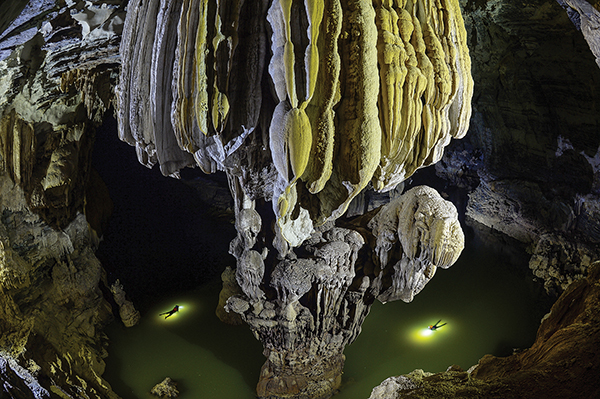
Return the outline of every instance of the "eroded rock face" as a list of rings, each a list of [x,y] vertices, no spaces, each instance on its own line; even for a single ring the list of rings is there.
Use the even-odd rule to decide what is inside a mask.
[[[580,243],[593,250],[588,255],[593,260],[598,258],[597,212],[600,196],[598,167],[600,114],[599,110],[600,70],[591,51],[598,30],[583,28],[585,18],[588,28],[594,24],[597,2],[541,0],[531,2],[495,0],[485,2],[463,1],[468,42],[471,50],[473,76],[477,83],[474,89],[473,114],[469,134],[446,152],[446,156],[436,167],[444,177],[453,176],[451,180],[471,191],[467,207],[468,218],[504,233],[526,244],[534,255],[537,266],[545,255],[539,243],[542,239],[560,253],[550,254],[550,258],[575,259],[580,251],[570,251]],[[579,267],[558,267],[562,276],[553,276],[541,269],[534,273],[542,279],[552,294],[565,282],[580,277]]]
[[[105,343],[101,330],[112,319],[110,306],[104,299],[99,287],[103,271],[94,254],[94,236],[83,215],[79,214],[69,225],[59,231],[46,224],[40,217],[24,206],[26,202],[22,189],[5,176],[0,179],[2,191],[0,234],[0,279],[2,310],[0,317],[2,321],[0,347],[36,375],[44,376],[43,388],[56,393],[60,391],[69,397],[78,397],[83,392],[94,398],[116,398],[110,387],[101,377],[104,371]]]
[[[598,33],[598,29],[600,29],[600,2],[597,0],[556,0],[563,8],[565,8],[569,17],[577,29],[581,31],[589,46],[591,51],[596,58],[596,62],[600,68],[600,36]]]
[[[100,290],[104,271],[94,253],[111,203],[89,166],[95,125],[100,123],[104,113],[111,105],[119,67],[118,49],[124,13],[116,2],[66,2],[38,2],[27,6],[17,19],[1,19],[3,50],[0,62],[0,307],[0,349],[7,354],[3,361],[8,380],[2,389],[15,386],[9,395],[25,392],[10,379],[14,371],[25,380],[34,397],[88,398],[117,398],[103,378],[106,341],[101,329],[112,319],[111,309]]]

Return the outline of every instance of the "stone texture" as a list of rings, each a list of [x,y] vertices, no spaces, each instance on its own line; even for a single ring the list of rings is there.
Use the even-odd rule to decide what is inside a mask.
[[[118,90],[120,139],[136,146],[139,161],[148,166],[158,163],[164,174],[176,176],[180,168],[196,164],[206,171],[225,170],[251,200],[272,200],[277,223],[278,249],[283,257],[289,247],[297,247],[312,234],[315,225],[343,215],[351,201],[371,182],[377,191],[389,191],[419,168],[437,161],[451,137],[464,137],[469,123],[472,83],[466,35],[457,1],[447,1],[438,9],[423,3],[397,5],[359,1],[344,3],[332,0],[324,3],[308,1],[303,5],[287,1],[247,3],[235,2],[228,8],[220,4],[214,9],[204,2],[135,2],[130,4],[120,53],[124,61]],[[267,51],[267,23],[271,29],[271,54]],[[291,21],[300,18],[302,27],[291,29]],[[170,105],[157,96],[164,94],[174,99]],[[244,70],[244,81],[231,71]],[[316,90],[316,80],[329,83]],[[307,31],[305,39],[295,31]],[[263,90],[270,83],[274,91]]]
[[[2,295],[1,332],[0,347],[20,362],[32,362],[39,365],[38,374],[45,377],[39,384],[48,391],[59,389],[68,397],[78,397],[82,391],[93,398],[116,398],[110,387],[101,377],[104,370],[105,343],[99,332],[111,319],[110,305],[104,300],[100,288],[102,273],[101,265],[94,255],[93,236],[82,213],[61,231],[55,230],[25,206],[26,202],[22,189],[5,176],[0,179],[2,186],[0,237],[0,272]]]
[[[110,201],[97,201],[107,197],[105,189],[89,168],[95,125],[101,122],[105,111],[112,106],[119,62],[118,49],[124,14],[119,2],[67,2],[33,1],[26,5],[16,1],[11,7],[21,4],[22,14],[3,14],[1,21],[3,49],[0,65],[0,300],[0,347],[4,354],[5,387],[12,385],[7,397],[118,398],[103,378],[106,341],[101,330],[112,320],[111,309],[101,290],[103,270],[94,253],[110,208]],[[12,379],[16,375],[23,379],[29,391]]]
[[[526,243],[533,254],[542,238],[547,242],[553,236],[553,249],[564,248],[564,253],[550,256],[559,259],[570,259],[575,255],[566,248],[575,248],[578,242],[594,251],[598,241],[596,212],[599,202],[598,150],[600,143],[597,133],[600,125],[599,110],[600,71],[590,50],[595,30],[590,30],[584,35],[581,21],[586,18],[594,19],[596,2],[576,1],[572,2],[539,0],[528,2],[494,0],[488,2],[462,1],[475,82],[472,117],[469,132],[465,139],[450,145],[443,160],[435,166],[439,174],[470,190],[467,212],[469,218]],[[564,275],[558,279],[541,269],[537,273],[552,293],[562,290],[565,282],[580,277],[581,272],[569,267],[558,267]],[[538,254],[533,262],[538,265],[542,255]],[[567,246],[560,243],[570,241]]]
[[[379,212],[368,224],[376,239],[375,251],[380,266],[383,271],[378,278],[386,278],[385,274],[392,274],[392,285],[376,297],[383,303],[399,299],[409,303],[423,289],[425,285],[434,275],[438,267],[447,268],[455,263],[464,248],[464,236],[458,218],[458,213],[453,204],[442,199],[438,192],[428,186],[417,186],[383,207]],[[400,243],[401,249],[396,248],[396,242]],[[390,273],[389,268],[395,270]]]
[[[28,365],[29,369],[21,367],[15,359],[6,353],[0,351],[0,393],[3,398],[14,399],[37,399],[50,398],[50,392],[41,386],[38,382],[35,377],[40,368],[35,362],[30,361]]]
[[[437,267],[448,268],[455,262],[463,248],[464,237],[457,218],[457,211],[451,203],[442,199],[435,190],[425,186],[412,189],[388,204],[339,228],[330,222],[317,229],[292,257],[275,260],[272,253],[253,249],[259,242],[253,234],[245,234],[246,230],[240,229],[231,251],[239,260],[235,278],[240,284],[242,293],[228,297],[225,308],[228,312],[240,315],[264,346],[267,360],[261,371],[257,392],[260,397],[328,398],[340,387],[344,361],[343,348],[356,338],[375,298],[384,302],[399,299],[409,302],[433,276]]]
[[[596,58],[596,62],[600,68],[600,35],[598,35],[598,31],[600,28],[600,2],[596,0],[557,0],[562,7],[566,9],[569,17],[576,27],[577,29],[581,31],[589,46],[591,51]]]
[[[153,387],[151,391],[151,394],[157,397],[162,398],[177,398],[179,395],[179,391],[178,391],[176,382],[171,379],[170,377],[166,377],[163,381]]]
[[[385,243],[390,246],[403,239],[405,258],[376,278],[374,266],[356,275],[358,253],[366,239],[351,228],[332,225],[368,185],[380,192],[390,191],[419,168],[437,162],[450,139],[463,137],[469,125],[473,84],[464,24],[457,0],[448,0],[438,3],[349,0],[303,1],[210,2],[200,0],[130,1],[120,49],[122,68],[117,90],[119,138],[135,147],[140,162],[150,168],[156,163],[165,176],[178,177],[180,168],[196,165],[206,172],[225,171],[233,197],[237,236],[229,247],[236,260],[235,280],[241,293],[229,297],[224,309],[240,315],[263,343],[267,357],[258,386],[259,397],[329,397],[340,384],[344,346],[355,338],[374,298],[396,280],[395,287],[380,300],[411,299],[433,275],[436,267],[449,267],[461,252],[464,241],[454,213],[439,196],[432,198],[425,194],[407,205],[396,229],[403,232]],[[225,290],[219,302],[237,291],[230,271],[223,275]],[[410,283],[401,287],[400,281],[409,278]],[[408,208],[418,203],[416,213]]]
[[[123,323],[126,327],[130,327],[134,326],[140,322],[141,316],[140,312],[135,309],[133,302],[127,299],[123,286],[118,279],[110,287],[111,292],[116,303],[119,307],[119,314]]]

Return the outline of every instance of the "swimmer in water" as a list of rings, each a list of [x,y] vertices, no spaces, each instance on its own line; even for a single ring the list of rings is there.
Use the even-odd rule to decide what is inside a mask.
[[[165,318],[166,319],[179,311],[179,305],[176,305],[172,310],[165,312],[159,314],[159,316],[166,315]]]
[[[448,323],[444,323],[440,325],[441,319],[434,324],[435,325],[430,325],[428,328],[433,331],[434,331],[443,326],[447,324]]]

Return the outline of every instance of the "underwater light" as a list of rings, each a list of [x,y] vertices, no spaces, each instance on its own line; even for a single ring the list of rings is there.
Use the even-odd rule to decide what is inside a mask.
[[[420,335],[424,337],[426,337],[431,336],[434,332],[435,331],[429,328],[424,328],[426,329],[422,329]]]
[[[410,327],[406,330],[412,342],[423,345],[436,345],[445,340],[450,336],[453,329],[452,326],[440,320],[437,323],[429,325],[421,319],[413,324],[413,327]]]
[[[198,311],[202,308],[201,304],[189,298],[176,298],[177,302],[171,298],[172,302],[168,303],[163,302],[162,304],[157,306],[155,315],[156,321],[161,324],[164,323],[172,323],[176,322],[178,323],[185,320],[194,319],[194,316],[198,316]]]

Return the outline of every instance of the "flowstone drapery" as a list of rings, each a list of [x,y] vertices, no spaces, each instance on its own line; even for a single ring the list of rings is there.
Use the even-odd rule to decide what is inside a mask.
[[[255,335],[264,345],[267,361],[262,369],[258,390],[259,397],[297,397],[316,398],[327,397],[340,386],[344,360],[343,349],[360,334],[362,324],[375,298],[384,302],[399,299],[409,303],[433,276],[437,267],[448,268],[457,260],[464,246],[464,239],[455,205],[443,199],[435,190],[423,185],[412,189],[383,207],[371,220],[371,214],[358,219],[348,228],[336,227],[331,223],[324,225],[309,237],[302,246],[303,257],[287,257],[275,263],[268,282],[259,283],[265,271],[264,258],[256,251],[247,247],[234,254],[238,260],[237,278],[245,295],[232,295],[227,301],[225,309],[238,314],[248,323]],[[369,250],[360,252],[367,242],[376,242],[375,253],[371,258]]]
[[[464,25],[457,0],[324,0],[225,1],[191,0],[148,1],[134,0],[129,3],[121,47],[122,71],[117,93],[120,138],[135,147],[140,162],[150,167],[158,163],[163,174],[177,177],[181,167],[198,166],[208,173],[225,171],[234,197],[237,235],[230,247],[238,262],[234,277],[243,293],[229,297],[227,309],[242,316],[263,343],[267,359],[257,388],[260,397],[328,397],[340,384],[344,346],[356,337],[373,300],[412,299],[438,268],[452,265],[463,247],[462,234],[451,206],[425,189],[409,194],[392,214],[400,224],[393,239],[386,221],[373,221],[370,232],[363,217],[362,228],[336,225],[353,199],[367,187],[383,192],[393,189],[419,168],[437,162],[450,139],[463,137],[468,127],[473,86]],[[376,241],[378,258],[368,256],[371,243]],[[390,253],[388,247],[399,240],[402,248]]]

